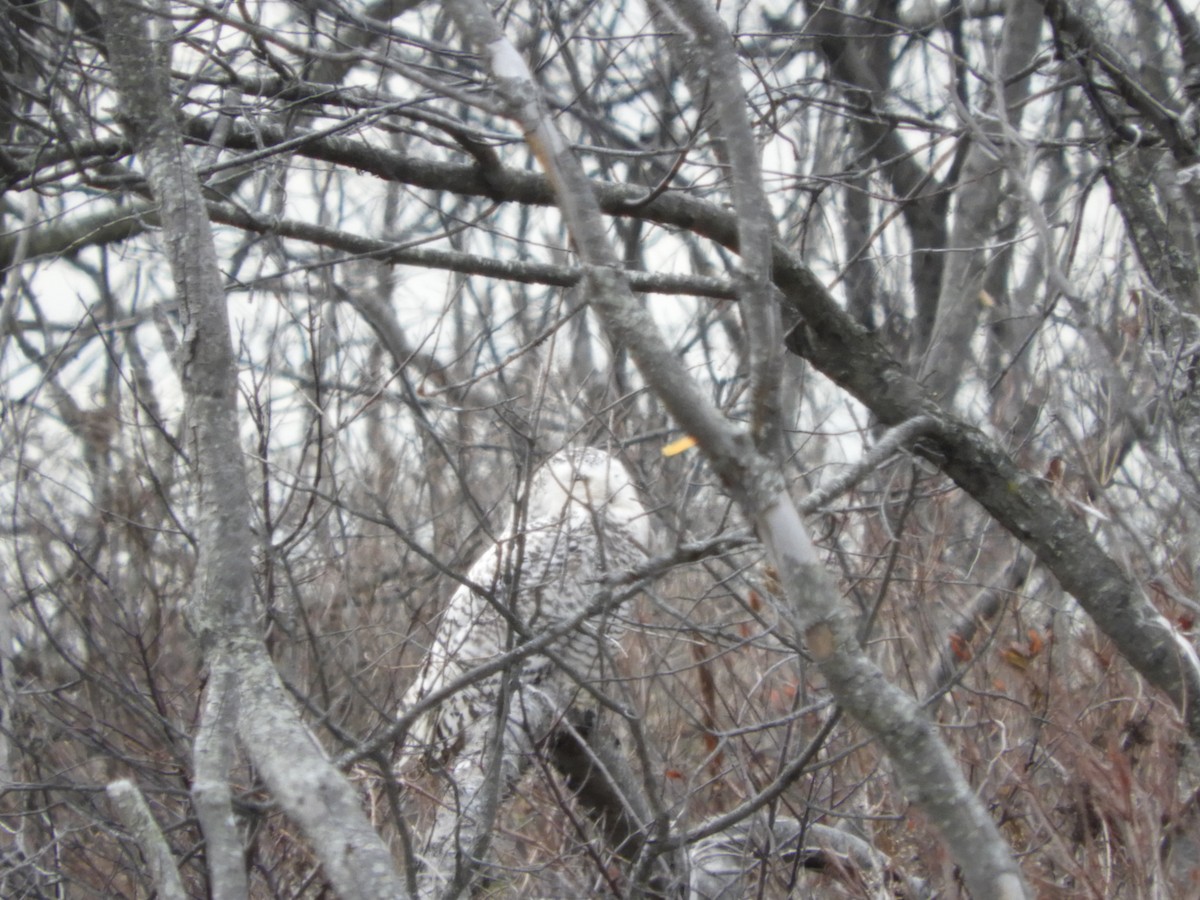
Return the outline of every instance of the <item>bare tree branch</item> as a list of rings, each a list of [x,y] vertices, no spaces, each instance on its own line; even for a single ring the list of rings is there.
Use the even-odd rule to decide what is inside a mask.
[[[197,814],[206,843],[206,854],[214,895],[235,900],[249,896],[244,846],[238,832],[229,780],[233,761],[236,730],[237,676],[224,657],[216,657],[213,662],[204,696],[204,703],[194,741],[193,755],[195,770],[192,793]]]
[[[792,618],[841,705],[881,741],[908,791],[940,829],[977,897],[1016,898],[1026,895],[1018,870],[997,830],[943,744],[911,699],[895,689],[863,654],[852,622],[844,609],[778,473],[701,395],[642,310],[633,300],[604,232],[600,209],[576,160],[541,107],[537,88],[521,56],[500,31],[487,8],[475,0],[450,0],[447,5],[460,29],[488,62],[501,94],[548,175],[581,258],[591,266],[591,301],[612,336],[627,346],[645,379],[680,423],[693,435],[771,553],[791,607]]]
[[[108,783],[106,791],[122,822],[136,840],[150,870],[150,880],[159,896],[169,900],[184,900],[187,896],[171,851],[141,792],[131,780],[122,779]]]

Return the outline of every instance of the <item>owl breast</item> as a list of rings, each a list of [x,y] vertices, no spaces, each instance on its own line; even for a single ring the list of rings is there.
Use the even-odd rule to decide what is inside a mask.
[[[606,460],[620,478],[626,496],[618,507],[610,503],[612,491],[604,492],[605,507],[590,508],[558,487],[545,487],[545,494],[558,499],[535,507],[543,514],[520,531],[503,536],[476,562],[448,604],[419,675],[406,694],[402,711],[511,650],[528,638],[536,638],[582,616],[602,589],[605,574],[629,568],[641,561],[647,526],[626,471],[617,460]],[[538,653],[522,659],[515,667],[518,686],[539,688],[557,703],[567,704],[578,681],[597,677],[606,645],[614,636],[605,616],[589,615]],[[407,745],[441,759],[461,747],[474,722],[491,722],[500,694],[503,674],[489,674],[457,691],[414,723]],[[605,513],[619,511],[616,519]]]

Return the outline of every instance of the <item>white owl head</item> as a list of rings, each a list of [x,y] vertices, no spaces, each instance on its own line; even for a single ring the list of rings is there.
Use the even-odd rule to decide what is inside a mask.
[[[612,522],[629,527],[638,541],[645,546],[649,533],[647,514],[639,499],[638,492],[629,471],[621,461],[602,450],[589,447],[563,450],[551,457],[535,475],[530,494],[529,518],[533,519],[558,517],[569,511],[568,507],[576,504],[590,511],[601,513]]]

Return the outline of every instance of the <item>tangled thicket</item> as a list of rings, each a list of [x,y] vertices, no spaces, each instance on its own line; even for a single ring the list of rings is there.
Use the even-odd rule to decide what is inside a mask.
[[[1200,294],[1195,101],[1200,30],[1182,5],[1054,0],[932,4],[859,2],[725,4],[775,227],[775,280],[785,333],[777,457],[796,503],[835,482],[903,420],[932,420],[806,518],[866,650],[890,682],[920,701],[1039,896],[1185,896],[1200,879],[1200,780],[1187,695],[1195,601],[1200,415],[1195,380]],[[232,323],[255,595],[241,599],[302,720],[354,787],[401,870],[440,798],[435,780],[395,781],[388,733],[441,608],[468,567],[511,517],[533,465],[567,444],[620,447],[654,516],[659,566],[618,610],[623,634],[583,713],[615,737],[673,840],[760,796],[771,798],[691,848],[738,847],[745,896],[955,893],[960,873],[868,726],[839,714],[776,572],[702,447],[679,452],[677,421],[594,311],[552,187],[441,4],[382,0],[374,5],[151,4],[171,47],[173,114],[202,185]],[[196,743],[214,651],[196,625],[201,503],[185,298],[164,260],[160,219],[114,85],[107,6],[16,1],[0,6],[0,290],[0,482],[6,514],[0,553],[0,893],[7,897],[149,896],[148,862],[105,787],[130,778],[147,800],[191,897],[211,891],[208,849],[195,806]],[[755,322],[740,308],[735,168],[708,89],[712,62],[654,4],[512,0],[495,15],[537,78],[546,114],[574,145],[634,289],[705,397],[759,435]],[[605,843],[546,753],[495,825],[485,891],[497,896],[624,896],[637,876]],[[318,854],[241,747],[228,775],[252,895],[318,897],[331,888]],[[1126,625],[1165,623],[1182,642],[1141,655]],[[1071,559],[1102,559],[1110,571],[1074,572]]]

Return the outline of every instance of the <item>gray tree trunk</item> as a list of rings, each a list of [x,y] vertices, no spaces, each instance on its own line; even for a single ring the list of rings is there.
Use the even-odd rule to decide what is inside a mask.
[[[276,802],[303,831],[341,898],[398,898],[406,892],[387,848],[366,819],[353,786],[331,765],[287,695],[258,633],[250,505],[237,418],[237,372],[223,286],[205,203],[174,118],[164,29],[170,29],[169,19],[147,15],[142,5],[118,0],[107,8],[105,39],[127,128],[158,206],[164,246],[173,273],[184,330],[178,363],[190,409],[193,454],[200,486],[195,527],[200,544],[191,620],[218,686],[205,705],[196,767],[206,780],[204,827],[213,853],[228,854],[233,814],[210,781],[218,775],[208,754],[216,743],[215,761],[224,766],[228,705],[233,704],[238,737]],[[235,892],[244,889],[227,869],[229,859],[212,859],[214,883]],[[207,806],[216,797],[219,811]]]

